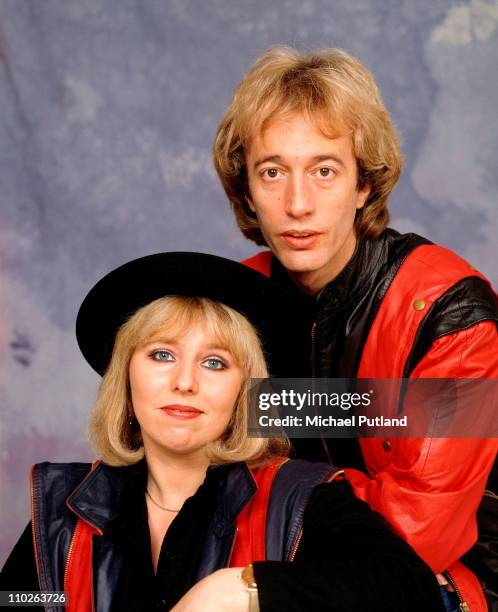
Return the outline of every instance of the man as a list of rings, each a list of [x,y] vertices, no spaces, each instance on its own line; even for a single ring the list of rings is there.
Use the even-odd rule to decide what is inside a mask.
[[[243,234],[257,244],[272,248],[244,262],[275,280],[315,299],[315,314],[311,329],[311,375],[320,377],[435,378],[498,378],[498,311],[495,295],[485,278],[455,254],[413,234],[401,235],[387,228],[388,219],[387,200],[401,173],[402,161],[397,135],[371,73],[358,61],[341,50],[329,49],[303,55],[289,48],[275,48],[263,54],[240,83],[219,128],[214,145],[214,163]],[[498,448],[495,439],[364,439],[356,441],[320,440],[295,443],[298,455],[349,466],[347,473],[357,495],[383,514],[432,568],[458,595],[462,609],[487,609],[476,577],[457,560],[476,542],[476,513]]]

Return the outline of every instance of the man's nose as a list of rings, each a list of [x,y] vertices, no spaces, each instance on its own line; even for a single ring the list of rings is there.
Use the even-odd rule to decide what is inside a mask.
[[[186,360],[178,363],[175,369],[175,375],[172,382],[173,384],[174,390],[184,393],[193,393],[197,392],[198,383],[197,382],[195,363]]]
[[[291,176],[287,184],[285,208],[287,214],[292,217],[297,218],[306,217],[314,212],[314,202],[306,181],[306,177],[296,174]]]

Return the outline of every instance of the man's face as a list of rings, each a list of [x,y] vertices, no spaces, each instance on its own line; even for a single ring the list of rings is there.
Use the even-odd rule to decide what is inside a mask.
[[[339,273],[353,254],[356,242],[354,223],[356,210],[363,207],[370,191],[370,186],[357,190],[357,164],[350,135],[333,138],[326,137],[318,127],[303,115],[298,113],[275,119],[264,131],[252,139],[246,157],[250,195],[249,205],[257,216],[262,233],[273,252],[303,290],[311,294],[316,293]]]

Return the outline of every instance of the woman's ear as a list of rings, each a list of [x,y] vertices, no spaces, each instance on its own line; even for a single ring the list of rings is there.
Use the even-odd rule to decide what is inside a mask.
[[[127,439],[128,445],[130,450],[135,450],[142,446],[142,442],[140,426],[134,412],[133,406],[130,399],[127,399],[125,410],[126,410],[126,422],[125,426],[127,434]]]
[[[240,410],[240,405],[244,397],[247,397],[246,392],[247,391],[248,379],[243,380],[237,397],[235,402],[231,417],[223,436],[225,440],[227,439],[233,430],[237,420],[238,414]]]

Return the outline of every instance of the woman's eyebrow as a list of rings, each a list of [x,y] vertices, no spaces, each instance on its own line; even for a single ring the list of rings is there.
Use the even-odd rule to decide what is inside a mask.
[[[169,338],[165,336],[156,336],[158,337],[153,337],[145,343],[146,346],[152,344],[166,344],[172,346],[177,346],[180,342],[176,339]],[[230,354],[230,350],[225,346],[215,342],[212,343],[209,343],[203,346],[201,350],[212,350],[223,351]]]
[[[206,349],[211,350],[220,350],[225,352],[230,353],[229,349],[225,346],[218,344],[211,343],[207,345],[206,344]]]
[[[166,336],[156,336],[158,337],[153,337],[146,341],[145,344],[147,345],[151,344],[160,343],[172,345],[174,345],[174,346],[178,344],[177,340],[165,337]]]

